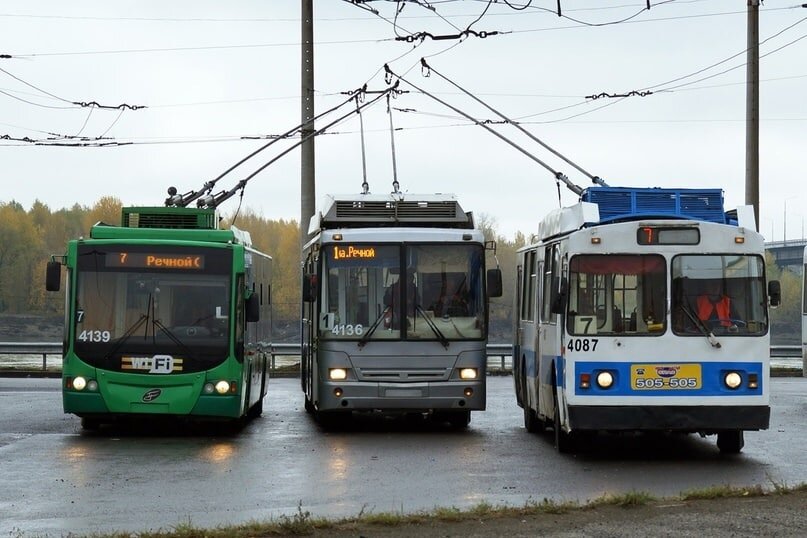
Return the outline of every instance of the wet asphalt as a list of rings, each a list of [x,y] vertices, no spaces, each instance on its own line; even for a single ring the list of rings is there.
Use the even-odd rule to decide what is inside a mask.
[[[208,424],[140,423],[109,427],[93,433],[82,432],[79,419],[62,413],[58,379],[0,379],[0,535],[36,535],[168,529],[182,523],[211,527],[295,515],[300,511],[319,516],[341,517],[370,512],[411,512],[449,506],[468,508],[481,502],[518,506],[543,499],[585,502],[605,495],[641,491],[660,497],[721,485],[776,487],[807,483],[807,378],[773,378],[771,430],[746,433],[746,447],[739,456],[720,456],[713,437],[598,435],[582,453],[564,456],[554,451],[551,431],[536,436],[523,429],[521,409],[515,404],[511,377],[488,377],[488,411],[473,413],[469,429],[458,430],[417,417],[358,417],[342,431],[324,431],[304,412],[298,378],[272,379],[263,416],[234,431]]]

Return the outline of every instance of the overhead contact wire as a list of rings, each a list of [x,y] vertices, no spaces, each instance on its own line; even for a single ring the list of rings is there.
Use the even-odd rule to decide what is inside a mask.
[[[396,74],[385,64],[385,70],[388,75],[395,77],[416,89],[432,99],[452,110],[485,129],[511,146],[553,174],[556,179],[564,182],[571,191],[578,195],[582,194],[583,189],[579,186],[573,183],[561,172],[554,169],[549,165],[528,151],[490,127],[485,122],[474,117],[457,108],[414,84],[410,81]]]
[[[259,153],[263,151],[280,140],[285,139],[302,129],[302,124],[300,124],[273,139],[269,142],[251,153],[233,165],[214,179],[209,182],[212,189],[219,180],[239,166]],[[354,96],[365,89],[367,85],[354,91],[350,92],[350,96],[346,100],[335,106],[315,116],[309,122],[313,122],[335,111],[349,103],[355,98]]]
[[[423,67],[436,74],[442,79],[479,103],[495,114],[507,123],[512,125],[541,146],[589,178],[596,184],[603,184],[602,179],[598,176],[593,175],[548,145],[524,128],[517,122],[515,122],[474,95],[427,64],[425,58],[421,58],[421,63]]]

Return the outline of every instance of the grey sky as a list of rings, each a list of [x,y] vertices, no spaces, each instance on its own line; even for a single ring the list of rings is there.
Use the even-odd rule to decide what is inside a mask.
[[[345,99],[340,93],[368,83],[371,90],[386,87],[381,66],[386,62],[417,85],[477,117],[496,119],[436,76],[423,77],[418,62],[425,55],[433,67],[511,117],[521,119],[532,133],[590,172],[616,186],[713,187],[724,188],[729,207],[744,202],[746,0],[681,0],[657,3],[641,13],[645,0],[596,1],[562,0],[563,14],[586,23],[627,22],[594,27],[555,15],[556,0],[537,0],[520,12],[497,0],[471,29],[509,33],[459,41],[397,41],[393,38],[424,31],[440,36],[463,30],[485,10],[488,0],[433,1],[407,2],[394,25],[396,2],[370,1],[381,17],[341,0],[315,0],[316,81],[318,113]],[[62,136],[108,137],[114,142],[135,144],[115,147],[53,147],[0,139],[4,178],[0,201],[17,200],[27,208],[37,199],[56,209],[77,203],[89,205],[103,195],[118,196],[126,205],[161,205],[168,185],[183,192],[197,188],[267,141],[241,138],[282,133],[299,123],[299,1],[103,1],[4,0],[0,6],[1,40],[0,79],[0,135],[41,140],[55,135],[61,144],[77,142]],[[556,186],[551,174],[496,138],[423,95],[409,92],[393,100],[393,115],[398,175],[403,191],[456,193],[465,208],[495,220],[501,234],[534,233],[542,216],[559,205]],[[761,59],[761,230],[767,239],[782,239],[787,204],[787,237],[802,237],[807,197],[801,184],[807,162],[804,146],[807,117],[807,10],[794,1],[766,0],[760,19]],[[317,139],[317,195],[360,191],[362,179],[359,123],[355,117]],[[270,218],[299,219],[299,152],[295,151],[252,179],[245,190],[244,205]],[[390,192],[392,179],[389,122],[384,102],[364,112],[370,191]],[[498,128],[582,186],[589,180],[513,130]],[[229,188],[292,143],[282,141],[220,181],[216,190]],[[627,92],[656,86],[654,95],[618,100],[586,100],[585,95]],[[94,101],[111,107],[123,104],[148,107],[140,110],[91,110],[69,104]],[[663,84],[735,56],[731,60],[680,81]],[[575,202],[575,195],[563,189],[563,205]],[[236,210],[236,198],[221,206],[224,213]]]

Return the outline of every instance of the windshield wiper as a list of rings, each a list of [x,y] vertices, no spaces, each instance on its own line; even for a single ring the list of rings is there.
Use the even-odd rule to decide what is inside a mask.
[[[187,346],[167,327],[159,320],[155,318],[151,323],[160,330],[164,334],[175,344],[180,347],[182,352],[189,358],[193,358],[191,350]]]
[[[721,345],[714,335],[712,331],[706,326],[704,322],[697,317],[687,305],[682,302],[680,305],[681,309],[693,323],[703,334],[705,336],[712,347],[719,349]]]
[[[432,330],[439,339],[444,348],[448,349],[449,345],[449,341],[448,340],[439,329],[431,318],[427,314],[419,304],[415,307],[417,313],[421,314],[427,324]]]
[[[115,344],[104,357],[105,360],[108,359],[118,351],[122,346],[137,330],[140,327],[149,319],[148,313],[141,313],[140,317],[133,325],[129,327],[123,335],[119,338]]]
[[[374,322],[367,331],[358,342],[358,346],[360,349],[364,347],[370,339],[372,335],[380,324],[383,319],[387,313],[391,310],[391,306],[387,306],[381,313],[380,315]]]

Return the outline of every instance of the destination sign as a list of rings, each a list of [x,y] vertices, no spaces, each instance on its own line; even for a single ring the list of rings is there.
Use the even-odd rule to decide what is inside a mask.
[[[375,247],[361,246],[353,246],[351,245],[347,246],[335,245],[333,248],[333,259],[336,260],[359,259],[374,259],[376,256],[376,251]]]
[[[203,270],[205,266],[205,256],[196,254],[189,255],[165,253],[145,253],[115,252],[106,254],[105,261],[107,267],[122,268],[143,268],[160,269],[199,270]]]
[[[697,245],[700,241],[700,234],[698,228],[693,228],[645,226],[637,229],[637,242],[641,245]]]

